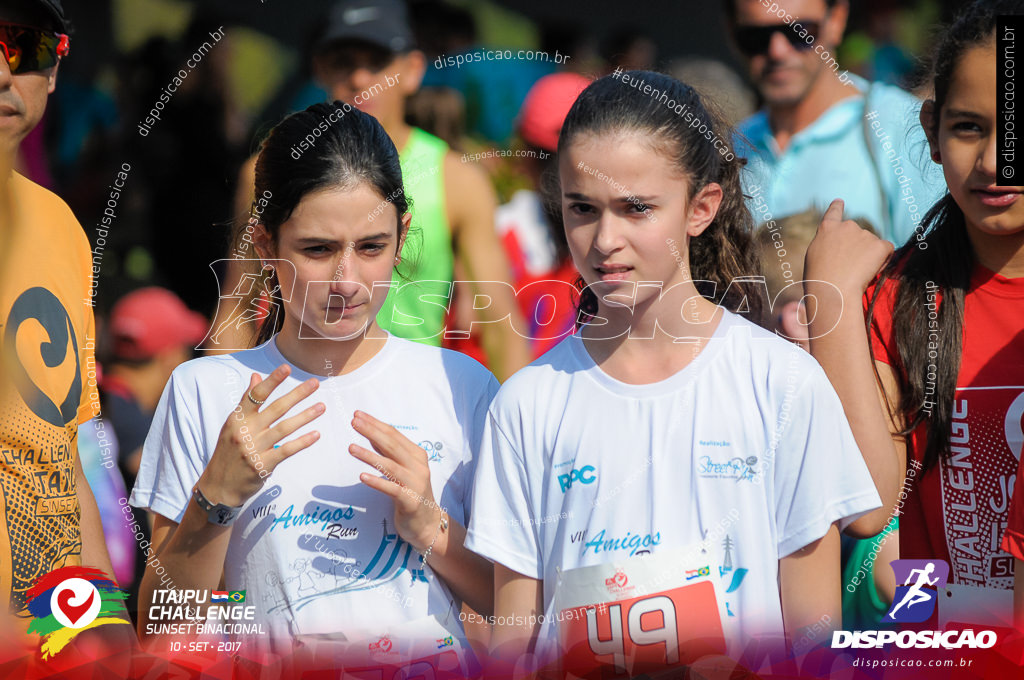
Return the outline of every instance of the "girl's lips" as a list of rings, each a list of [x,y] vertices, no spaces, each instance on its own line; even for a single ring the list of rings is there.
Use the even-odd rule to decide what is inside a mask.
[[[620,266],[612,266],[608,267],[595,267],[595,270],[600,276],[601,281],[619,281],[628,279],[633,269],[632,267]]]
[[[360,310],[365,303],[360,303],[355,305],[335,306],[331,306],[327,308],[327,312],[332,315],[339,315],[342,317],[348,317]]]
[[[971,192],[976,195],[982,204],[992,207],[1006,207],[1016,202],[1020,197],[1019,191],[1015,189],[1009,189],[1005,191],[985,190],[976,189]]]

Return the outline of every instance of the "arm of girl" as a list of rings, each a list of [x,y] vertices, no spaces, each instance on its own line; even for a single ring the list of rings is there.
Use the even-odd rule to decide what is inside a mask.
[[[391,497],[395,506],[395,523],[399,535],[421,554],[427,553],[427,561],[432,570],[441,577],[457,597],[481,614],[490,615],[493,609],[493,575],[490,561],[464,548],[466,529],[448,516],[435,500],[430,482],[430,473],[426,451],[408,439],[394,428],[363,412],[356,411],[352,423],[354,429],[370,441],[373,451],[355,444],[350,445],[349,450],[353,456],[376,469],[381,474],[361,473],[360,478],[364,484]]]
[[[483,171],[461,161],[456,153],[450,152],[445,157],[446,199],[457,261],[462,265],[462,271],[471,282],[470,287],[475,295],[478,281],[485,283],[491,281],[508,282],[512,280],[510,266],[497,236],[494,219],[497,203],[493,187]],[[526,327],[512,286],[487,286],[486,294],[490,301],[487,307],[473,313],[478,314],[481,342],[488,358],[488,363],[498,379],[503,381],[532,360],[528,341],[514,329]]]
[[[495,613],[490,644],[491,655],[500,664],[510,663],[514,664],[524,658],[532,650],[539,627],[538,621],[543,612],[542,586],[541,581],[523,575],[495,562],[494,569],[494,591]],[[511,677],[512,673],[498,673],[503,677]]]
[[[846,528],[846,533],[860,538],[873,536],[883,529],[892,515],[906,466],[904,438],[898,435],[899,424],[891,415],[888,403],[895,403],[896,381],[891,368],[882,362],[875,362],[881,383],[875,379],[861,301],[865,290],[892,252],[892,245],[868,232],[851,220],[842,221],[843,201],[836,199],[828,208],[815,237],[807,251],[804,276],[805,302],[809,319],[810,351],[825,371],[842,403],[845,415],[882,501],[881,507],[860,517]]]
[[[283,460],[313,444],[319,437],[319,432],[311,432],[275,448],[275,444],[324,413],[324,405],[319,403],[279,422],[295,405],[313,393],[320,384],[312,378],[271,403],[262,412],[253,400],[264,402],[291,371],[285,364],[262,380],[254,373],[246,394],[224,424],[215,449],[196,486],[210,503],[235,507],[243,504],[262,487],[264,478]],[[140,638],[147,637],[148,614],[154,591],[171,582],[176,589],[216,589],[220,582],[231,533],[231,527],[210,523],[206,511],[190,499],[180,524],[160,515],[155,516],[152,535],[152,552],[140,587],[138,629]]]
[[[781,598],[785,631],[796,655],[826,640],[831,640],[831,631],[841,623],[841,587],[839,531],[834,523],[822,538],[781,559],[779,565]]]

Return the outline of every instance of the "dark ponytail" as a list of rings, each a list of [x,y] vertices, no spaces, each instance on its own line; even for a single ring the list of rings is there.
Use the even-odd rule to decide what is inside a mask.
[[[259,219],[276,243],[282,223],[287,221],[298,204],[308,194],[328,188],[349,189],[366,182],[383,199],[395,205],[393,217],[400,238],[402,229],[401,217],[409,210],[410,202],[404,191],[398,151],[390,138],[375,118],[339,101],[331,103],[318,103],[301,112],[291,114],[273,128],[262,144],[255,170],[255,196],[266,201]],[[256,344],[265,342],[281,329],[284,320],[283,313],[264,320],[259,327]],[[276,274],[270,274],[265,290],[273,290],[277,285]]]
[[[887,278],[895,283],[895,298],[892,312],[894,341],[899,360],[896,374],[900,395],[896,409],[906,422],[902,435],[907,435],[926,422],[926,442],[922,467],[927,470],[949,455],[954,402],[962,355],[965,298],[974,268],[974,253],[968,238],[964,213],[948,193],[925,214],[917,234],[898,250],[883,271],[869,306],[867,322],[870,329],[876,303]],[[993,40],[998,15],[1024,14],[1024,0],[980,0],[969,7],[954,21],[935,46],[933,59],[934,107],[931,133],[937,140],[941,114],[956,67],[967,50]],[[930,320],[925,304],[933,294],[938,302],[937,319]],[[938,339],[929,350],[929,333],[937,333]]]
[[[654,89],[649,96],[614,75],[606,76],[590,84],[579,96],[565,119],[560,136],[558,149],[560,156],[579,135],[627,132],[638,132],[651,140],[657,149],[677,166],[687,179],[690,200],[709,183],[718,183],[724,192],[722,202],[714,219],[702,233],[689,241],[689,261],[691,276],[702,296],[735,312],[746,314],[756,323],[761,319],[765,291],[749,279],[761,271],[753,244],[753,219],[745,203],[740,181],[740,170],[745,162],[732,151],[733,131],[713,104],[702,98],[695,89],[666,75],[647,71],[631,71],[624,74],[634,82],[642,81]],[[579,308],[582,318],[597,313],[597,299],[580,277],[576,283],[580,293]]]

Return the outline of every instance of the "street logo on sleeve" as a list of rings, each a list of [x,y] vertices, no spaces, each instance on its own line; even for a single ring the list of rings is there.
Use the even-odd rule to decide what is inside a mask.
[[[441,462],[443,459],[443,455],[441,452],[443,448],[443,443],[439,441],[422,440],[416,444],[423,449],[428,455],[428,462]]]
[[[703,478],[720,479],[732,479],[738,481],[755,481],[759,472],[757,468],[758,458],[752,455],[745,457],[736,456],[727,460],[715,462],[710,455],[704,455],[696,459],[698,475]]]
[[[131,625],[130,621],[119,616],[125,612],[123,602],[129,595],[118,588],[101,570],[78,566],[60,568],[38,578],[28,593],[28,609],[34,618],[27,631],[41,635],[41,653],[43,660],[58,653],[82,631],[104,625],[115,624]]]

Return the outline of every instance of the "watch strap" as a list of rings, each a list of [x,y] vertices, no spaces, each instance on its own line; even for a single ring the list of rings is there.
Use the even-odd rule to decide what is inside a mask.
[[[208,521],[213,524],[221,526],[230,526],[237,518],[240,514],[242,506],[230,506],[219,503],[215,504],[209,501],[202,493],[199,488],[198,483],[193,489],[193,497],[201,509],[206,513]]]

